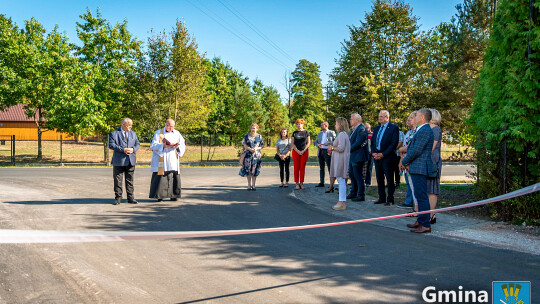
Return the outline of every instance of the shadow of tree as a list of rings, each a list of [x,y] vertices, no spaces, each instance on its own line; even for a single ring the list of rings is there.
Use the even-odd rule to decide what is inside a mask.
[[[369,303],[421,303],[420,293],[427,286],[434,286],[438,289],[457,290],[457,285],[469,290],[489,290],[493,280],[518,277],[528,280],[537,279],[540,262],[539,257],[502,250],[477,246],[425,235],[421,236],[367,224],[355,224],[317,229],[211,238],[192,240],[168,240],[180,248],[193,246],[199,255],[226,260],[230,259],[246,261],[240,264],[225,264],[224,270],[232,272],[249,272],[255,275],[269,275],[275,277],[294,277],[296,284],[320,279],[329,287],[348,286],[383,294],[386,298],[369,300]],[[317,210],[289,196],[290,190],[262,186],[255,192],[239,187],[213,186],[197,188],[183,188],[183,199],[177,202],[164,201],[159,203],[149,200],[141,204],[101,214],[86,214],[86,228],[91,230],[154,231],[193,231],[226,230],[305,225],[339,221],[343,219]],[[11,202],[17,204],[110,204],[110,199],[88,199],[71,200]],[[183,303],[192,303],[222,298],[279,287],[269,286],[266,288],[189,300]],[[335,295],[329,295],[321,302],[330,303],[357,302],[357,298],[337,299]]]

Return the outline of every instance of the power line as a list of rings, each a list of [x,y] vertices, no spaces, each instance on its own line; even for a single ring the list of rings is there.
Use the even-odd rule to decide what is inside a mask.
[[[187,1],[204,14],[213,20],[225,29],[242,41],[253,48],[257,51],[271,60],[275,63],[280,65],[286,69],[289,69],[289,67],[281,61],[274,56],[258,46],[250,39],[241,33],[237,34],[235,31],[234,27],[233,27],[203,4],[198,0],[197,0],[202,7],[213,14],[217,17],[217,19],[209,14],[207,12],[196,5],[192,1],[188,0]]]
[[[260,37],[264,40],[271,46],[283,55],[288,59],[294,64],[296,63],[294,59],[274,42],[261,31],[251,22],[245,17],[228,2],[225,0],[216,0],[219,2],[228,10],[232,13],[241,21],[252,30]]]

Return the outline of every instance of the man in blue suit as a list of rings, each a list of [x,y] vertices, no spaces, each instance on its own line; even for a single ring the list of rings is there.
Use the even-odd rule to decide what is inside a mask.
[[[368,158],[368,134],[362,122],[362,117],[357,113],[351,114],[350,123],[353,129],[353,130],[350,136],[350,150],[349,173],[351,180],[352,187],[347,199],[351,199],[353,201],[365,201],[365,186],[363,173],[363,169]]]
[[[120,128],[111,132],[109,135],[109,148],[114,150],[112,161],[114,182],[115,201],[112,205],[117,205],[121,203],[122,199],[122,174],[124,175],[125,179],[126,188],[128,203],[135,204],[139,203],[134,199],[134,193],[133,180],[136,162],[136,152],[139,148],[140,144],[137,136],[135,132],[131,130],[133,123],[130,118],[124,118]]]
[[[409,185],[412,191],[413,199],[418,206],[418,212],[430,210],[430,206],[427,191],[428,162],[431,162],[431,152],[434,140],[434,136],[429,123],[432,117],[431,111],[427,109],[422,109],[417,112],[415,120],[417,125],[416,132],[407,150],[407,155],[402,160],[400,167],[403,169],[408,169],[409,174]],[[431,232],[430,221],[430,214],[418,215],[417,221],[413,224],[407,224],[407,227],[412,228],[411,232],[420,233]]]
[[[384,204],[387,206],[394,204],[394,194],[395,190],[394,177],[394,171],[392,167],[395,162],[396,155],[395,151],[399,140],[399,130],[397,126],[389,122],[390,115],[388,111],[384,110],[379,112],[378,120],[380,125],[375,128],[374,131],[371,142],[371,146],[372,156],[375,164],[375,168],[378,190],[379,199],[374,204]],[[385,185],[385,176],[388,186],[388,197],[386,196]]]

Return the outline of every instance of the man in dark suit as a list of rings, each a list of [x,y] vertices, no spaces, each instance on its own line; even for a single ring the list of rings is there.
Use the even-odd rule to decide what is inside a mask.
[[[427,191],[428,162],[431,162],[431,152],[434,140],[434,136],[429,123],[432,117],[431,111],[427,109],[422,109],[417,112],[415,119],[418,127],[414,136],[407,150],[407,155],[402,160],[400,167],[403,169],[408,169],[409,175],[409,184],[412,191],[413,199],[418,206],[418,212],[430,210],[430,206]],[[407,224],[407,227],[412,228],[411,232],[420,233],[431,232],[430,221],[430,214],[418,215],[417,221],[413,224]]]
[[[362,122],[362,117],[357,113],[351,114],[350,123],[353,128],[353,130],[350,136],[350,151],[349,172],[349,176],[351,179],[351,190],[347,198],[353,201],[365,201],[365,187],[363,171],[365,164],[368,159],[368,134]]]
[[[375,165],[376,176],[378,189],[379,198],[374,204],[384,204],[387,206],[394,204],[394,194],[395,190],[394,177],[392,166],[394,164],[396,156],[395,151],[399,138],[399,131],[397,126],[389,122],[390,115],[388,111],[384,110],[379,112],[378,120],[380,125],[375,128],[374,131],[371,142],[371,147],[372,155]],[[386,196],[385,185],[385,176],[388,186],[388,197]]]
[[[137,204],[137,202],[134,197],[133,179],[136,162],[136,152],[139,148],[140,144],[137,136],[135,132],[131,130],[133,124],[132,120],[128,118],[124,118],[120,128],[111,132],[109,135],[109,148],[114,150],[112,161],[114,182],[115,201],[112,205],[117,205],[121,203],[122,199],[122,174],[124,175],[125,179],[126,188],[128,203]]]

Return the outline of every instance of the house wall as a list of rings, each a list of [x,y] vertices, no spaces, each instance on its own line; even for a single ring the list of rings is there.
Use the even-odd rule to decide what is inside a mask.
[[[0,121],[0,135],[15,135],[15,140],[38,140],[37,128],[34,122],[5,122]],[[63,140],[75,140],[75,138],[65,133],[61,133],[49,130],[42,133],[42,140],[59,141],[62,134]]]

